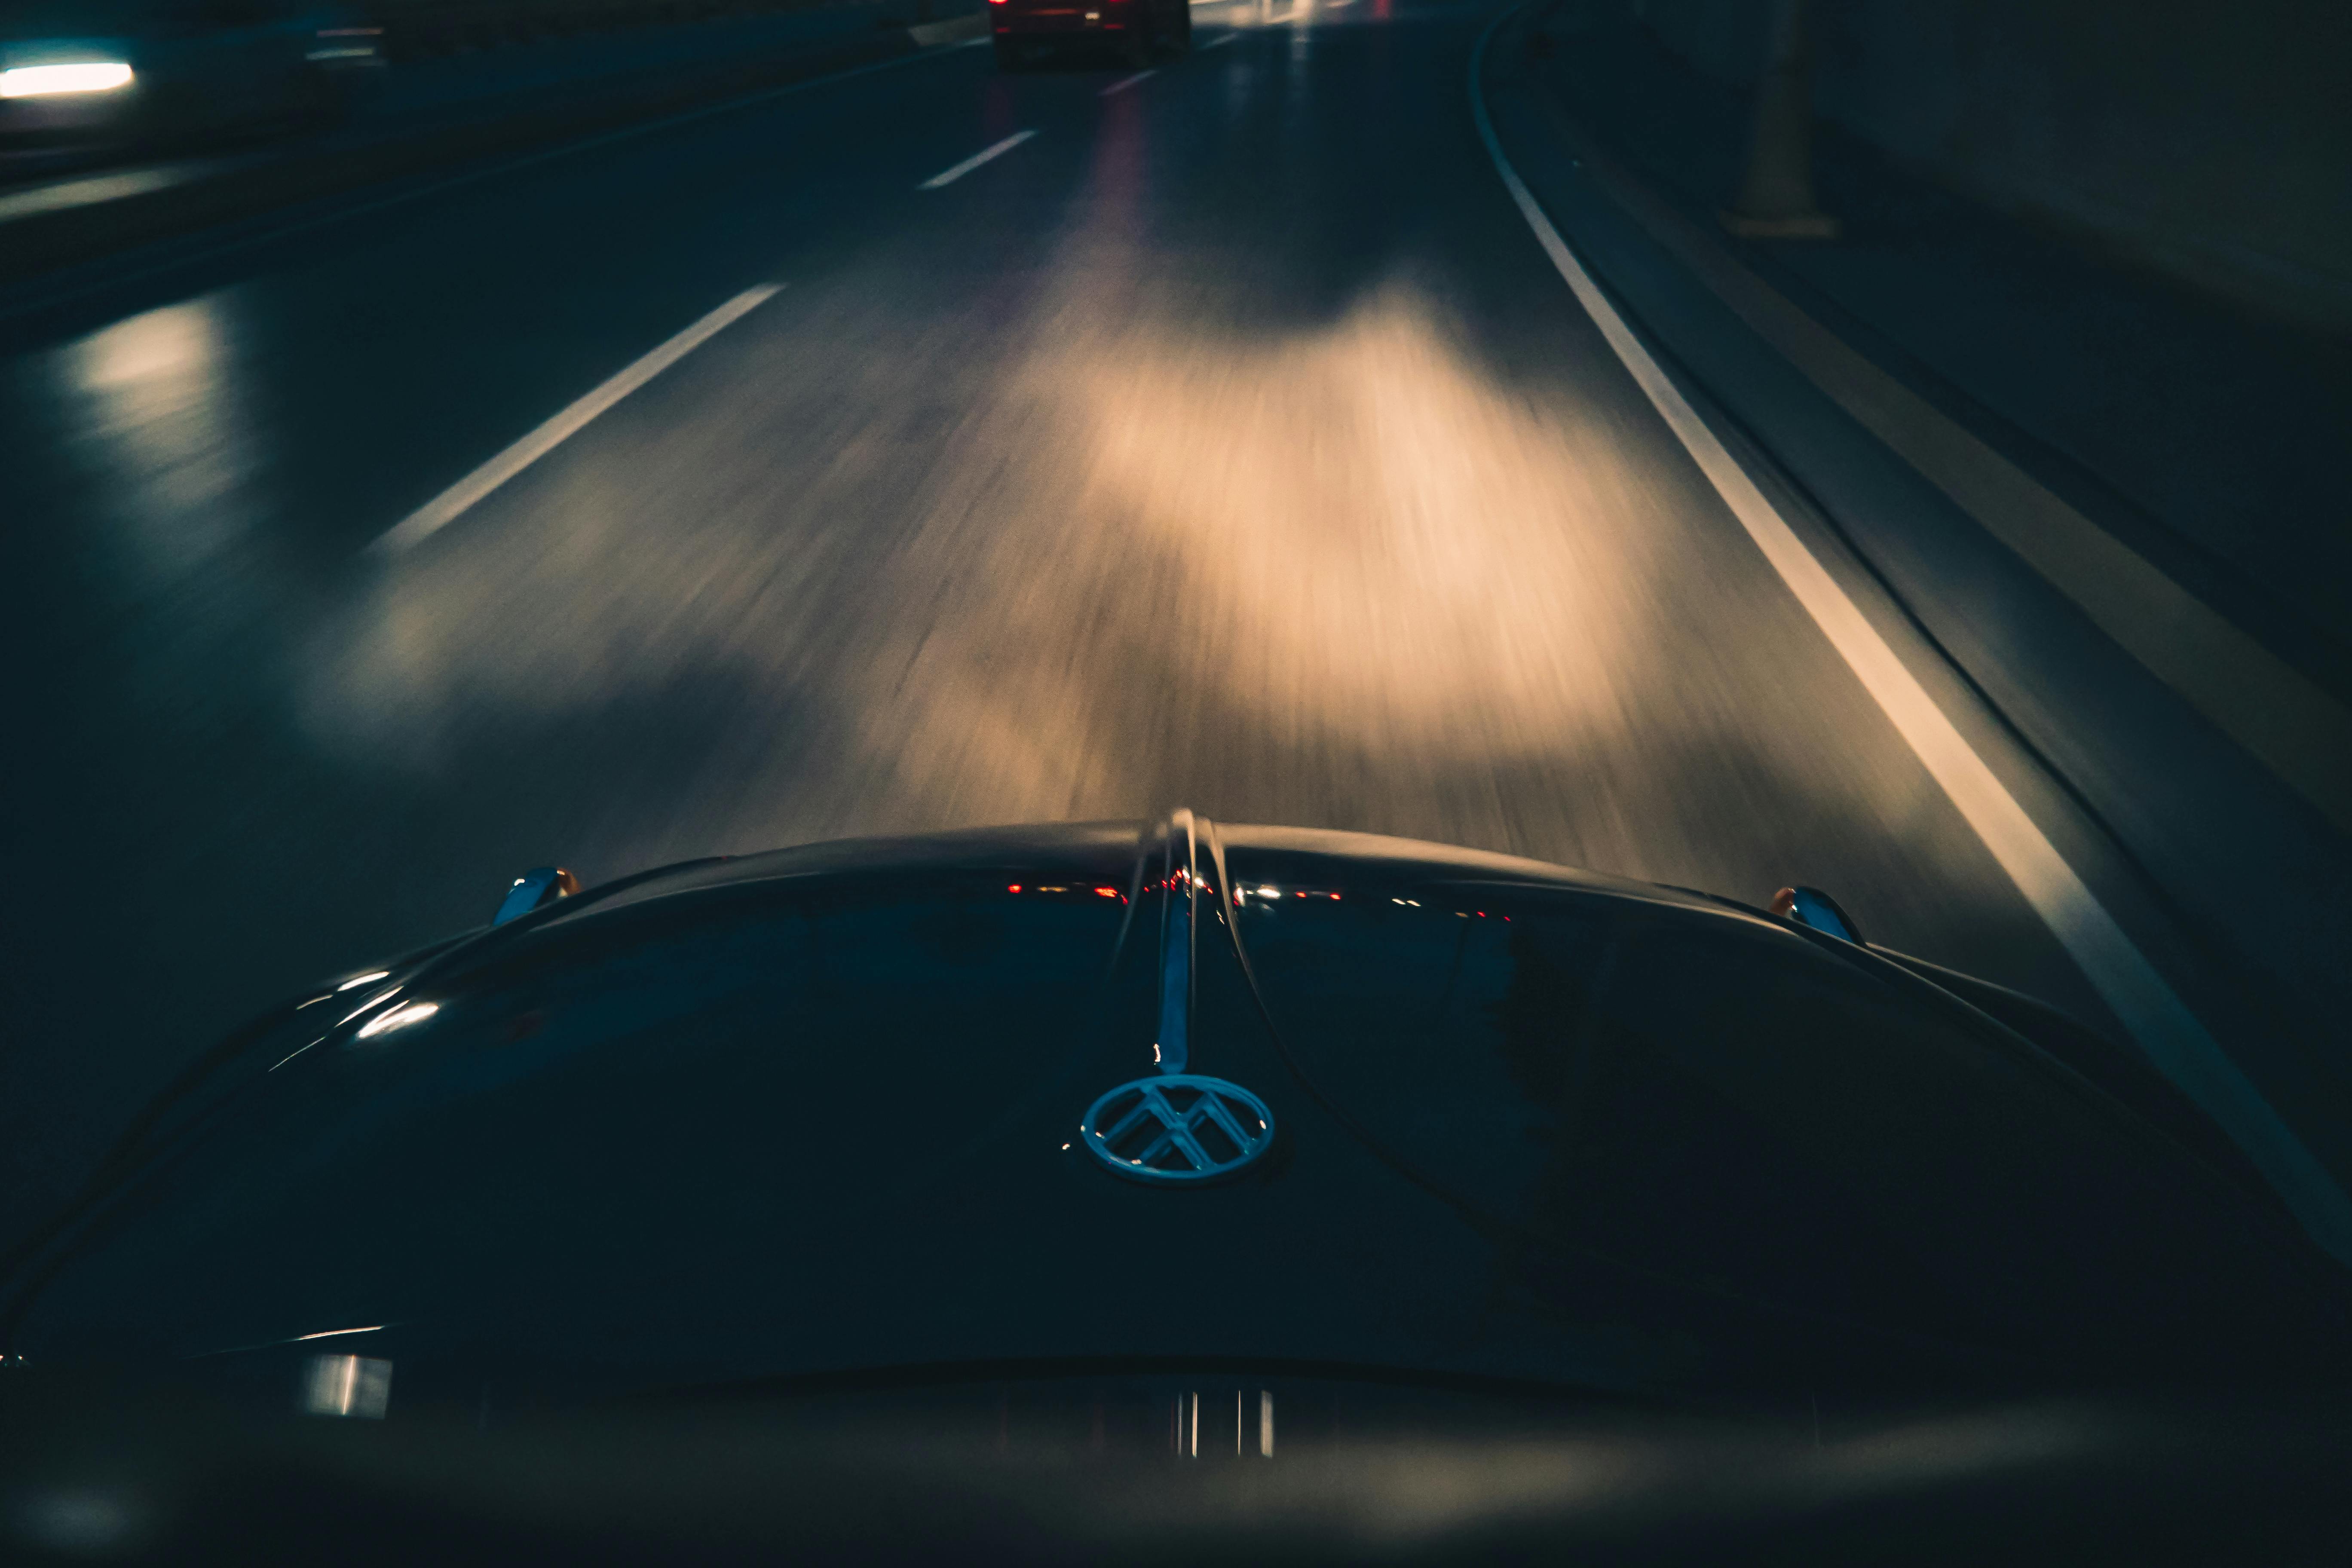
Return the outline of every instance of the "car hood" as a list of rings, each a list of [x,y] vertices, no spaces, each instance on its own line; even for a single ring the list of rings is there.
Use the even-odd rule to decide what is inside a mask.
[[[908,1369],[1109,1365],[1157,1361],[1362,1368],[1685,1398],[1798,1389],[2035,1388],[2096,1379],[2333,1375],[2346,1339],[2339,1283],[2267,1210],[2094,1084],[1957,997],[1882,958],[1706,896],[1438,845],[1184,819],[858,840],[681,866],[606,886],[431,951],[359,984],[291,999],[229,1043],[205,1083],[155,1119],[100,1192],[9,1282],[6,1350],[42,1360],[157,1360],[281,1383],[330,1350],[399,1364],[404,1390],[516,1385],[596,1392],[741,1381],[904,1375]],[[1201,1181],[1144,1181],[1087,1136],[1099,1107],[1176,1066],[1265,1115],[1264,1147]]]

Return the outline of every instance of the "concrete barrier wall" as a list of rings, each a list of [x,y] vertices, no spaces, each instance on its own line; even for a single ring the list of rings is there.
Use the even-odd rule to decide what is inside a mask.
[[[1816,109],[1822,117],[1991,204],[2053,221],[2192,283],[2337,332],[2352,328],[2352,0],[1812,0]],[[1629,0],[1630,6],[1669,47],[1703,71],[1731,81],[1754,79],[1773,0]]]

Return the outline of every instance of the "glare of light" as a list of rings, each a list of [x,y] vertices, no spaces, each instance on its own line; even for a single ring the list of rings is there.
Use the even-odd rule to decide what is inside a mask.
[[[372,1010],[387,1003],[399,994],[401,987],[390,987],[369,997],[355,1008],[336,1021],[339,1026],[362,1016]]]
[[[235,373],[228,321],[238,307],[214,294],[143,312],[103,329],[66,349],[57,363],[61,391],[75,398],[82,437],[98,443],[87,456],[109,479],[109,551],[160,594],[191,591],[194,581],[216,585],[236,597],[212,605],[210,614],[235,616],[265,601],[266,589],[218,559],[246,541],[258,513],[249,498],[255,464],[263,459],[251,442],[249,389]]]
[[[120,412],[142,418],[164,414],[210,392],[224,353],[224,330],[216,310],[202,300],[143,312],[101,331],[86,341],[74,376],[82,389],[131,395],[133,405]]]
[[[135,1536],[142,1521],[134,1498],[120,1490],[87,1488],[38,1491],[24,1496],[13,1511],[16,1530],[38,1543],[71,1557],[109,1557]]]
[[[310,1371],[303,1402],[305,1410],[316,1415],[380,1419],[387,1413],[393,1363],[351,1355],[321,1355],[311,1358]]]
[[[273,1072],[318,1044],[328,1037],[322,1036],[310,1041],[277,1062],[268,1070]]]
[[[357,1032],[356,1038],[367,1038],[424,1021],[437,1013],[439,1005],[427,1002],[415,1002],[389,1011],[363,1026]]]
[[[1119,896],[1116,888],[1105,886],[1099,886],[1093,890],[1099,896],[1109,898],[1114,898]]]
[[[111,91],[129,86],[134,77],[131,68],[122,62],[79,62],[66,64],[21,67],[0,70],[0,99],[7,99]]]
[[[1019,884],[1012,884],[1008,886],[1008,892],[1013,894],[1019,894],[1022,890],[1023,885]]]
[[[387,978],[390,971],[378,971],[356,976],[336,986],[337,992],[344,992]]]
[[[1279,894],[1279,889],[1270,886],[1262,886],[1255,890],[1260,896],[1269,898],[1277,898]]]

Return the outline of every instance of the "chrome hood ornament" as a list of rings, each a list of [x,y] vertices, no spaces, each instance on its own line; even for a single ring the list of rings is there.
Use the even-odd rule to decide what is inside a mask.
[[[1274,1142],[1274,1117],[1263,1100],[1235,1083],[1189,1072],[1202,894],[1207,884],[1201,873],[1201,822],[1187,809],[1171,815],[1164,830],[1158,1029],[1153,1053],[1159,1075],[1121,1084],[1095,1100],[1080,1122],[1084,1144],[1106,1167],[1129,1179],[1168,1185],[1202,1182],[1230,1175],[1261,1158]]]
[[[1131,1081],[1106,1092],[1088,1108],[1083,1122],[1087,1147],[1109,1168],[1131,1179],[1163,1184],[1196,1182],[1231,1174],[1257,1159],[1272,1144],[1273,1114],[1255,1094],[1227,1080],[1199,1075],[1175,1074]]]

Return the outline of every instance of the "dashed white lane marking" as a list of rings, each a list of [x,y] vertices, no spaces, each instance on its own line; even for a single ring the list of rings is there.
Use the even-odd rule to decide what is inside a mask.
[[[1101,89],[1099,96],[1108,97],[1133,87],[1157,74],[1157,68],[1143,70],[1108,85]]]
[[[782,285],[763,285],[745,290],[658,346],[523,437],[375,540],[366,553],[387,557],[406,551],[452,521],[621,400],[779,291]]]
[[[1196,52],[1202,52],[1225,46],[1236,42],[1240,35],[1237,31],[1230,31],[1197,47]]]
[[[1469,88],[1481,139],[1513,200],[1557,269],[1624,365],[1762,553],[2152,1062],[2237,1139],[2322,1247],[2352,1261],[2352,1202],[2146,958],[1675,387],[1570,250],[1504,153],[1486,107],[1480,75],[1488,43],[1505,14],[1483,34],[1473,54]]]
[[[928,190],[940,188],[959,179],[1036,135],[1035,130],[1023,130],[1013,134],[920,184],[919,189]]]

